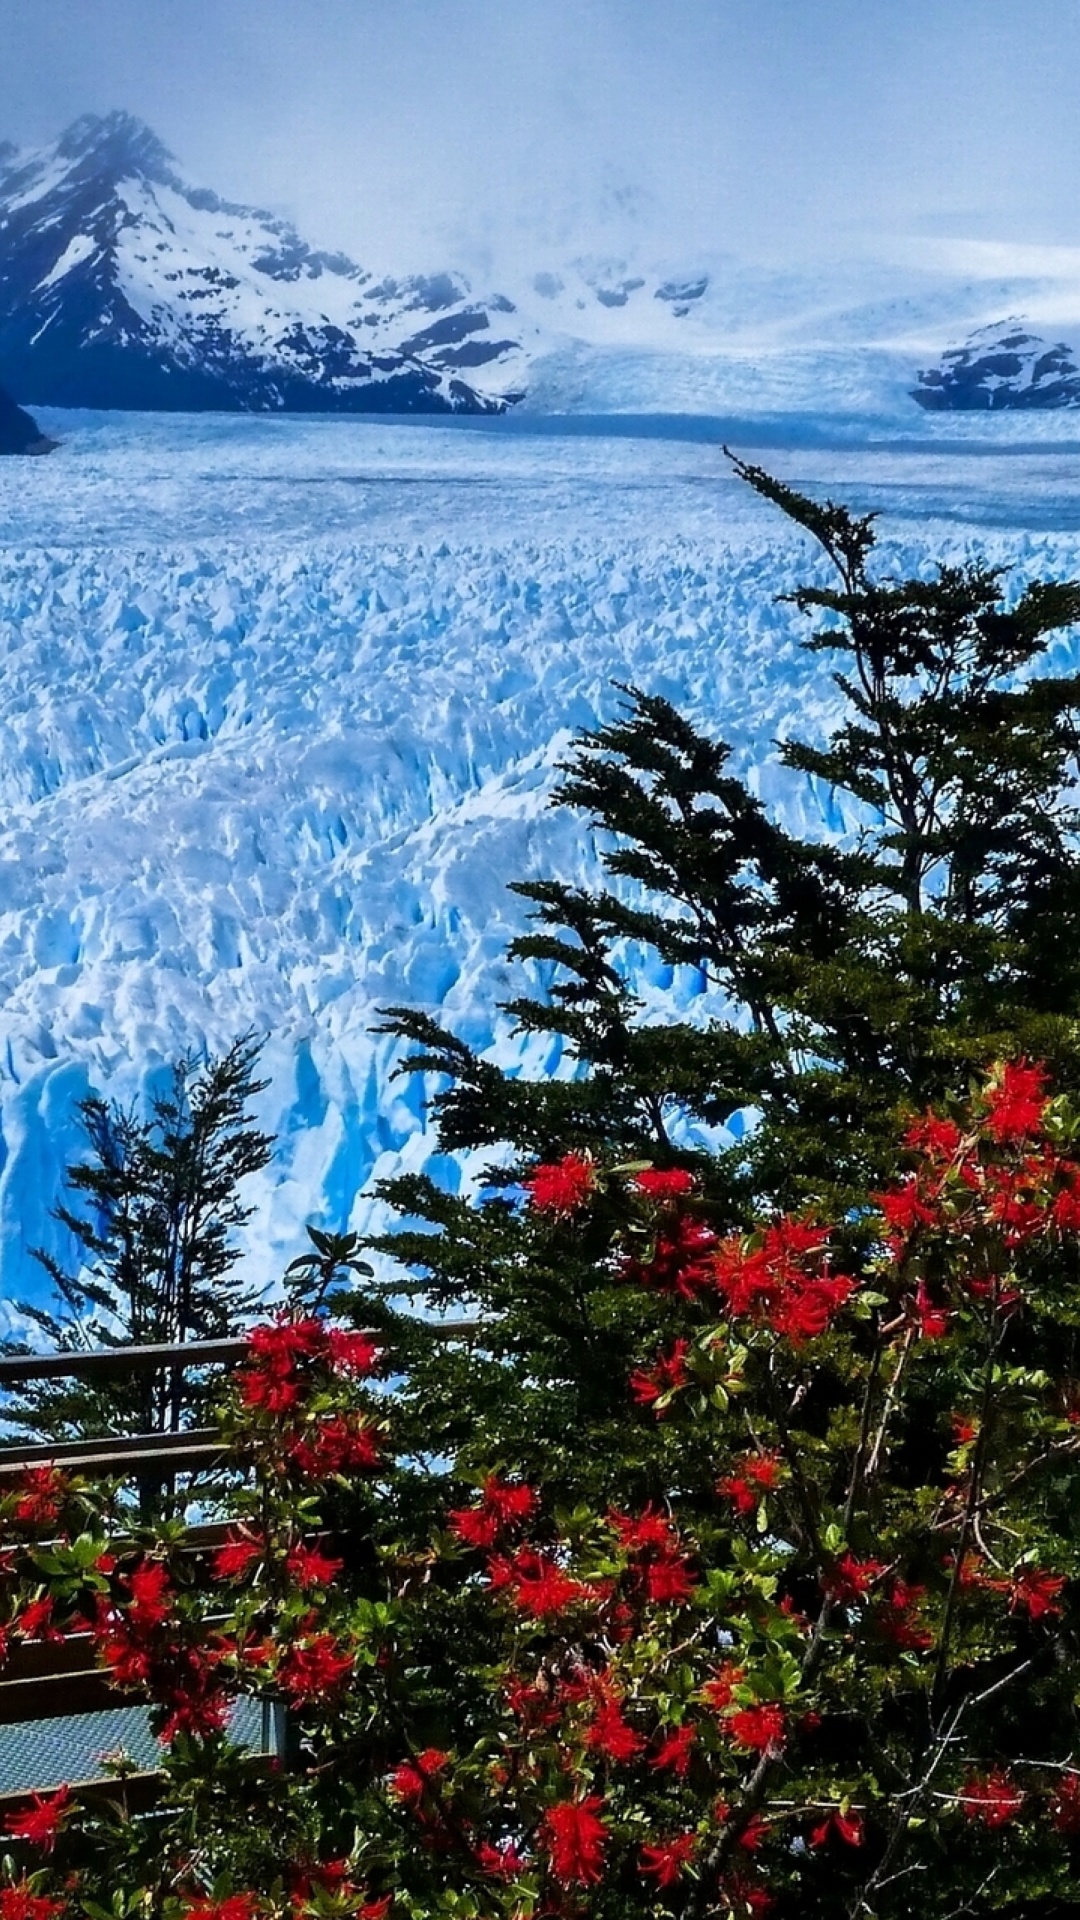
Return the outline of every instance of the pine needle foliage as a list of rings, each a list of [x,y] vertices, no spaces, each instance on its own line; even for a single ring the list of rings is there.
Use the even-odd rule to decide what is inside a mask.
[[[518,998],[508,1009],[522,1032],[556,1036],[577,1064],[572,1080],[507,1076],[424,1013],[392,1007],[383,1028],[415,1044],[403,1070],[442,1077],[434,1103],[441,1145],[451,1151],[502,1148],[489,1193],[479,1206],[412,1175],[382,1189],[408,1221],[376,1243],[410,1271],[363,1295],[363,1315],[394,1318],[396,1340],[408,1356],[416,1435],[438,1452],[474,1420],[485,1460],[531,1433],[548,1475],[573,1477],[590,1448],[598,1483],[619,1454],[617,1377],[644,1332],[650,1305],[619,1286],[576,1238],[543,1261],[527,1249],[512,1186],[533,1162],[576,1152],[611,1165],[681,1166],[693,1172],[716,1227],[736,1230],[772,1209],[798,1209],[811,1197],[838,1219],[883,1177],[902,1116],[959,1096],[994,1058],[1041,1058],[1064,1089],[1080,1083],[1080,817],[1074,800],[1080,750],[1080,676],[1047,673],[1049,635],[1080,620],[1080,583],[1035,582],[1008,591],[1004,571],[973,560],[902,580],[881,568],[874,517],[810,499],[732,455],[737,474],[815,541],[829,572],[787,598],[815,623],[803,644],[827,666],[843,701],[838,725],[825,742],[790,740],[779,749],[785,766],[830,789],[852,827],[838,842],[799,836],[779,823],[739,777],[724,739],[696,727],[665,698],[628,686],[619,716],[577,740],[554,804],[577,808],[597,834],[610,884],[594,894],[549,879],[516,888],[533,906],[534,927],[512,950],[554,978],[548,995]],[[648,949],[669,969],[694,968],[716,1012],[709,1020],[647,1020],[627,977],[627,946]],[[485,1351],[448,1355],[387,1301],[402,1290],[423,1313],[477,1311],[493,1323]],[[685,1149],[686,1120],[715,1124],[749,1108],[757,1121],[736,1144],[714,1155]],[[642,1486],[658,1468],[640,1460]]]
[[[268,1164],[272,1142],[252,1121],[248,1105],[266,1084],[255,1078],[259,1044],[248,1034],[214,1059],[188,1054],[172,1066],[165,1089],[152,1097],[146,1114],[92,1094],[79,1108],[90,1156],[67,1170],[70,1197],[55,1212],[74,1242],[79,1263],[72,1270],[44,1249],[34,1253],[54,1285],[52,1306],[20,1302],[17,1309],[37,1328],[49,1348],[68,1353],[124,1344],[175,1344],[241,1332],[260,1298],[231,1273],[239,1254],[234,1236],[250,1215],[240,1195],[243,1182]],[[51,1380],[27,1383],[4,1404],[4,1417],[30,1436],[67,1439],[99,1434],[167,1431],[184,1425],[206,1396],[197,1375],[163,1370],[91,1381]],[[4,1341],[7,1353],[30,1351],[25,1342]]]

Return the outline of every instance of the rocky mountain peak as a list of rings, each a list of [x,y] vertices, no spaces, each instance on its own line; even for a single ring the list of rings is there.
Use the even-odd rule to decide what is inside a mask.
[[[156,180],[171,180],[175,170],[174,158],[152,129],[136,117],[121,109],[102,115],[87,113],[75,120],[60,137],[55,150],[61,159],[89,164],[93,171],[118,177],[140,174]]]

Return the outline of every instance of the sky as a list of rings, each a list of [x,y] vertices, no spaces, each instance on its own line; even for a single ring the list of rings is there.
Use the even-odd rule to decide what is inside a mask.
[[[1080,248],[1080,118],[1075,109],[1075,75],[1080,69],[1080,7],[1075,0],[0,0],[0,135],[25,145],[48,141],[79,113],[124,107],[150,123],[196,182],[294,218],[307,239],[342,247],[370,266],[431,267],[519,247],[546,255],[637,241],[675,261],[727,252],[775,264],[870,254],[996,271],[1035,249],[1044,266]]]

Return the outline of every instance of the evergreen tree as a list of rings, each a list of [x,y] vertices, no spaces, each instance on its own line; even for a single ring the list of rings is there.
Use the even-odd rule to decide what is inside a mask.
[[[272,1141],[253,1124],[248,1104],[266,1083],[254,1078],[259,1045],[246,1035],[216,1059],[187,1055],[172,1067],[166,1089],[152,1098],[147,1116],[93,1094],[80,1108],[92,1156],[67,1170],[73,1199],[55,1210],[78,1248],[79,1266],[71,1272],[51,1253],[35,1250],[55,1289],[52,1307],[19,1302],[19,1309],[58,1351],[75,1353],[100,1346],[167,1343],[224,1337],[242,1331],[260,1297],[231,1274],[238,1256],[234,1234],[251,1214],[239,1195],[243,1181],[268,1163]],[[206,1399],[206,1389],[196,1374],[174,1368],[89,1380],[48,1380],[24,1384],[4,1408],[5,1419],[46,1438],[166,1431],[183,1426]],[[27,1345],[8,1340],[5,1352],[27,1352]]]
[[[595,1249],[576,1233],[541,1257],[523,1254],[519,1209],[497,1194],[533,1162],[577,1153],[609,1167],[639,1161],[694,1170],[714,1224],[736,1228],[771,1207],[798,1208],[810,1194],[838,1217],[883,1175],[899,1115],[956,1095],[994,1057],[1041,1057],[1064,1088],[1077,1088],[1080,1066],[1080,821],[1075,805],[1080,677],[1046,674],[1047,635],[1080,618],[1080,584],[1033,582],[1006,599],[1004,570],[975,562],[939,566],[934,577],[893,580],[875,568],[874,518],[814,502],[736,459],[741,478],[815,538],[835,577],[792,595],[796,608],[826,622],[803,643],[829,663],[846,708],[831,740],[784,744],[783,764],[838,790],[862,827],[839,845],[797,837],[777,823],[731,769],[728,745],[697,730],[664,699],[630,688],[622,716],[578,741],[555,803],[582,808],[601,835],[607,869],[619,885],[594,895],[551,881],[521,886],[538,925],[514,950],[553,970],[550,997],[518,999],[510,1009],[522,1031],[558,1034],[579,1063],[575,1080],[510,1078],[422,1013],[391,1008],[387,1029],[418,1044],[404,1068],[448,1077],[436,1106],[441,1145],[450,1151],[510,1143],[518,1164],[492,1177],[493,1195],[479,1208],[414,1175],[387,1184],[386,1195],[418,1223],[379,1242],[413,1270],[404,1288],[429,1311],[479,1310],[488,1324],[482,1353],[461,1348],[451,1360],[402,1315],[395,1335],[412,1362],[407,1391],[417,1444],[451,1448],[471,1424],[486,1459],[530,1441],[570,1488],[586,1457],[597,1479],[619,1460],[623,1369],[648,1323],[649,1299],[629,1292],[596,1254],[608,1230],[594,1209]],[[698,968],[718,1010],[708,1022],[646,1023],[617,954],[629,942],[648,945],[668,965]],[[746,1139],[718,1156],[686,1152],[677,1145],[686,1117],[714,1124],[747,1107],[760,1117]],[[368,1292],[360,1310],[369,1319],[381,1306]]]

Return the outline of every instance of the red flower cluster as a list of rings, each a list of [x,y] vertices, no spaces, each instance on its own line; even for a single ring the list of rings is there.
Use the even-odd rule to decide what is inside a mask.
[[[697,1583],[677,1532],[664,1516],[647,1507],[641,1515],[634,1517],[614,1511],[608,1515],[610,1523],[618,1535],[620,1545],[630,1558],[630,1573],[633,1586],[649,1603],[683,1605],[694,1592]]]
[[[986,1092],[986,1129],[998,1143],[1014,1142],[1039,1134],[1048,1099],[1045,1090],[1047,1078],[1046,1068],[1040,1064],[1030,1066],[1023,1060],[1003,1065],[1000,1075]]]
[[[50,1795],[33,1794],[31,1805],[7,1815],[5,1825],[7,1834],[45,1852],[52,1852],[56,1838],[72,1809],[70,1791],[66,1784]]]
[[[70,1478],[54,1464],[26,1468],[15,1485],[12,1516],[17,1522],[34,1527],[51,1526],[57,1521],[71,1490]]]
[[[535,1619],[555,1618],[572,1606],[595,1602],[600,1596],[594,1587],[572,1577],[550,1556],[529,1548],[521,1548],[510,1556],[493,1556],[488,1565],[489,1591],[508,1593],[514,1606],[528,1617]]]
[[[675,1341],[669,1355],[659,1354],[651,1371],[640,1369],[631,1374],[629,1383],[632,1395],[640,1406],[653,1406],[659,1418],[668,1410],[655,1404],[686,1385],[688,1376],[685,1360],[689,1347],[689,1341],[683,1337]]]
[[[307,1478],[319,1481],[354,1470],[369,1471],[380,1466],[382,1456],[378,1433],[362,1414],[336,1412],[305,1425],[289,1442],[286,1449],[288,1460]]]
[[[596,1171],[593,1161],[585,1156],[570,1151],[557,1162],[538,1164],[522,1183],[530,1196],[532,1206],[539,1211],[568,1216],[579,1210],[587,1202],[596,1185]]]
[[[831,1598],[842,1603],[852,1603],[864,1598],[875,1584],[888,1570],[886,1564],[870,1558],[860,1560],[848,1552],[838,1562],[823,1582],[826,1591]]]
[[[634,1178],[634,1186],[649,1199],[660,1205],[670,1204],[694,1191],[695,1182],[692,1174],[682,1169],[670,1169],[664,1170],[649,1168],[641,1171]]]
[[[503,1532],[511,1527],[523,1525],[533,1516],[538,1505],[538,1498],[534,1490],[523,1484],[508,1484],[498,1475],[492,1475],[483,1483],[479,1503],[471,1508],[451,1510],[448,1516],[451,1528],[464,1543],[475,1548],[486,1550],[494,1546]]]
[[[547,1856],[552,1876],[564,1886],[594,1884],[602,1878],[609,1832],[598,1815],[604,1804],[602,1796],[590,1795],[580,1801],[557,1804],[547,1811],[541,1829],[541,1843]]]
[[[428,1748],[413,1760],[401,1762],[390,1776],[389,1793],[403,1805],[412,1809],[418,1808],[430,1790],[430,1786],[445,1769],[449,1762],[449,1754],[437,1748]]]
[[[726,1716],[726,1724],[735,1745],[759,1752],[780,1750],[786,1738],[786,1717],[782,1708],[776,1702],[768,1702],[749,1707],[735,1710]]]
[[[657,1770],[670,1770],[680,1779],[685,1778],[689,1770],[691,1755],[697,1737],[695,1728],[688,1722],[673,1729],[662,1740],[660,1746],[650,1760],[650,1765]]]
[[[643,1872],[654,1877],[660,1888],[665,1888],[677,1882],[696,1850],[698,1842],[695,1832],[686,1832],[665,1840],[643,1846],[641,1856]]]
[[[764,1493],[771,1491],[779,1484],[782,1468],[782,1457],[776,1452],[762,1452],[748,1455],[734,1464],[731,1472],[717,1483],[717,1492],[732,1501],[738,1513],[744,1515],[755,1511]]]
[[[748,1317],[799,1344],[824,1332],[857,1285],[854,1279],[844,1275],[833,1275],[822,1269],[830,1230],[786,1216],[748,1241],[736,1236],[722,1242],[713,1262],[713,1277],[729,1313],[736,1317]]]
[[[625,1262],[623,1271],[626,1279],[693,1301],[710,1285],[712,1277],[711,1258],[718,1244],[716,1235],[706,1223],[683,1213],[671,1215],[666,1213],[655,1235],[652,1251],[646,1259],[632,1257]]]
[[[156,1703],[169,1709],[160,1737],[167,1744],[181,1732],[202,1737],[221,1731],[228,1719],[229,1701],[217,1672],[222,1652],[182,1636],[185,1630],[176,1618],[173,1591],[168,1570],[163,1562],[144,1560],[121,1580],[127,1597],[118,1604],[101,1597],[92,1629],[98,1654],[118,1687],[145,1689]]]
[[[973,1776],[966,1781],[960,1797],[960,1803],[967,1818],[994,1829],[1004,1826],[1017,1817],[1023,1805],[1026,1795],[1013,1784],[1005,1770],[995,1769],[984,1776]]]
[[[823,1847],[833,1835],[850,1848],[862,1846],[864,1837],[863,1821],[860,1813],[852,1810],[845,1814],[838,1809],[812,1830],[808,1837],[808,1844],[815,1849]]]
[[[621,1700],[606,1676],[602,1676],[591,1689],[596,1700],[595,1712],[582,1737],[584,1746],[598,1752],[613,1762],[624,1763],[637,1758],[645,1748],[645,1740],[624,1718]]]
[[[321,1371],[366,1377],[375,1371],[381,1355],[368,1335],[334,1327],[318,1317],[294,1318],[284,1316],[273,1322],[254,1328],[248,1336],[248,1362],[236,1375],[243,1405],[275,1416],[296,1410]]]
[[[49,1896],[35,1893],[24,1876],[20,1881],[0,1889],[0,1920],[60,1920],[66,1909],[66,1902]]]
[[[316,1631],[316,1615],[310,1612],[301,1622],[301,1636],[285,1649],[277,1663],[276,1682],[289,1702],[297,1707],[312,1701],[325,1701],[337,1693],[353,1669],[353,1655],[338,1644],[331,1632]]]

